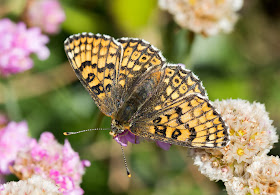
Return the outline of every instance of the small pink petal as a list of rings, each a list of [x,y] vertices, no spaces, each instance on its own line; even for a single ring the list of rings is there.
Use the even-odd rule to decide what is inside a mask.
[[[29,5],[27,11],[26,9],[27,22],[28,22],[30,26],[35,26],[39,27],[45,32],[50,34],[54,34],[58,33],[60,29],[60,25],[65,19],[65,14],[58,0],[35,0],[37,1],[32,1]]]
[[[10,75],[10,74],[14,74],[25,71],[33,67],[33,62],[30,56],[33,53],[37,54],[38,58],[42,60],[46,59],[50,55],[49,50],[46,46],[46,44],[49,40],[47,36],[42,34],[40,28],[26,28],[26,26],[22,21],[17,24],[13,23],[10,19],[5,18],[0,20],[0,75],[6,77]]]
[[[138,137],[129,131],[128,131],[126,136],[125,137],[128,141],[134,144],[139,144],[140,142]]]
[[[90,162],[86,160],[81,160],[78,153],[73,150],[68,140],[65,140],[64,146],[56,141],[52,133],[48,132],[45,132],[41,134],[39,141],[32,144],[29,148],[19,152],[17,157],[14,163],[13,168],[17,173],[22,174],[24,178],[30,178],[35,172],[43,177],[48,177],[54,181],[60,188],[60,190],[64,195],[77,194],[83,194],[78,192],[83,192],[80,187],[80,183],[82,182],[82,176],[85,171],[85,167],[90,166]],[[35,156],[36,160],[33,160]]]
[[[114,137],[114,140],[122,146],[127,147],[127,140],[122,137],[123,136],[118,135]]]
[[[88,160],[82,160],[82,163],[84,167],[88,167],[91,166],[91,162]]]
[[[172,144],[162,142],[158,141],[156,141],[156,144],[161,148],[165,150],[169,150]]]
[[[184,64],[178,63],[180,64],[176,64],[179,66],[184,69],[186,69],[186,65]]]

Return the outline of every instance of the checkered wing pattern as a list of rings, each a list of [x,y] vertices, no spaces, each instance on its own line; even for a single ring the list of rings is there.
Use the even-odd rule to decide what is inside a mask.
[[[88,91],[101,111],[108,116],[111,116],[117,109],[117,101],[115,97],[117,92],[116,89],[117,81],[119,73],[121,57],[123,52],[121,44],[115,40],[111,37],[106,35],[95,34],[89,33],[83,33],[70,36],[64,43],[66,53],[69,60],[77,76]]]
[[[142,78],[147,74],[151,73],[155,69],[161,69],[165,62],[165,58],[162,56],[160,51],[149,43],[141,39],[129,38],[121,38],[116,41],[120,42],[123,48],[123,55],[119,75],[117,82],[118,84],[118,92],[115,97],[120,100],[120,104],[124,103],[128,98],[131,93],[140,83]]]
[[[211,104],[208,99],[205,91],[200,80],[189,70],[185,70],[178,66],[167,66],[163,71],[161,81],[151,98],[147,100],[131,119],[131,132],[139,136],[150,139],[183,146],[205,148],[224,147],[229,141],[228,136],[228,129],[222,118]]]

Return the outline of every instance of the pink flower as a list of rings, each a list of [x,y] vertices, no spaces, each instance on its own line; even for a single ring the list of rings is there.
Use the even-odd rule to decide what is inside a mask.
[[[186,65],[184,64],[178,63],[180,64],[176,64],[179,66],[183,69],[186,69]]]
[[[138,144],[140,143],[139,138],[139,137],[135,135],[128,130],[125,130],[125,131],[121,133],[114,137],[114,140],[121,145],[126,147],[129,141],[130,142],[134,144]],[[169,149],[171,145],[171,144],[158,141],[156,141],[156,144],[160,147],[165,150],[169,150]]]
[[[58,33],[60,29],[60,25],[65,19],[65,14],[58,0],[31,0],[26,10],[26,21],[29,26],[35,26],[40,27],[43,31],[47,33],[52,34]]]
[[[0,192],[1,190],[1,184],[5,183],[5,181],[4,174],[3,176],[0,172]]]
[[[83,190],[80,188],[80,184],[82,181],[82,176],[85,171],[85,167],[90,166],[90,162],[85,160],[81,161],[78,153],[74,151],[71,147],[70,143],[66,140],[64,145],[59,144],[51,133],[46,132],[41,134],[39,141],[37,143],[36,141],[27,148],[19,153],[13,167],[13,172],[21,177],[20,179],[26,179],[31,177],[35,173],[44,177],[45,178],[51,178],[59,187],[60,192],[64,194],[83,194]]]
[[[8,18],[0,20],[0,75],[7,76],[11,74],[15,74],[29,69],[33,66],[33,62],[29,54],[36,53],[39,59],[43,60],[49,57],[49,51],[45,44],[49,41],[47,36],[41,34],[40,28],[31,28],[27,29],[25,24],[21,22],[17,24],[14,23],[10,20]]]
[[[22,148],[30,143],[32,139],[27,135],[28,133],[28,128],[27,123],[25,121],[17,123],[15,122],[9,122],[7,126],[0,129],[0,175],[2,174],[6,174],[10,173],[9,169],[9,165],[10,165],[15,161],[17,154],[20,150]]]
[[[156,141],[156,144],[161,148],[165,150],[169,150],[172,144],[162,142],[158,141]]]
[[[139,138],[128,130],[125,130],[125,131],[120,134],[119,134],[113,138],[119,143],[119,144],[126,147],[128,142],[128,141],[134,144],[138,144],[140,143]]]

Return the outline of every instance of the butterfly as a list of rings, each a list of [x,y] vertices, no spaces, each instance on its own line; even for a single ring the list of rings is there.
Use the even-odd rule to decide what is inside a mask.
[[[73,35],[66,39],[64,43],[65,51],[71,65],[80,81],[87,90],[101,111],[112,119],[111,124],[111,135],[116,136],[128,130],[135,135],[145,139],[189,147],[204,148],[217,148],[226,146],[230,142],[228,128],[221,116],[208,100],[207,94],[200,80],[190,71],[180,66],[167,63],[159,50],[145,40],[134,38],[125,38],[115,39],[111,36],[91,33],[82,33]]]

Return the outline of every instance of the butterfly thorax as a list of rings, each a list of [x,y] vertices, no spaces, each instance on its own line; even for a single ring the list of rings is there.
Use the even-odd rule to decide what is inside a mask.
[[[114,118],[112,118],[111,126],[111,130],[110,134],[114,136],[121,133],[125,130],[130,128],[130,120],[134,114],[139,108],[141,104],[141,101],[139,101],[139,94],[136,93],[127,101],[123,103],[123,104],[119,109]]]
[[[113,119],[112,118],[111,127],[110,135],[115,136],[124,132],[125,130],[126,129],[127,129],[124,125],[120,124],[121,123],[117,120]]]

